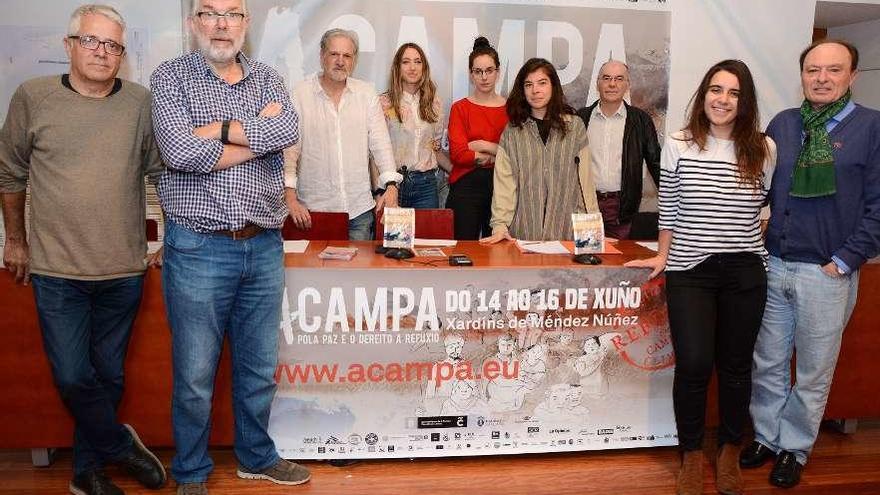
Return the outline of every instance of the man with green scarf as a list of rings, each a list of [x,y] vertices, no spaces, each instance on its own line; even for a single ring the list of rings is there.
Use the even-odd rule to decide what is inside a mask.
[[[857,75],[858,51],[848,42],[828,39],[815,42],[801,53],[800,62],[804,100],[801,107],[781,112],[768,126],[767,133],[777,144],[778,156],[770,196],[771,217],[765,239],[769,254],[768,299],[755,349],[750,410],[754,422],[755,440],[741,452],[740,465],[745,468],[758,467],[774,456],[776,460],[768,481],[775,486],[795,487],[818,434],[840,348],[843,330],[856,302],[859,267],[880,252],[880,113],[853,103],[851,87]],[[795,386],[791,386],[791,356],[796,348]]]

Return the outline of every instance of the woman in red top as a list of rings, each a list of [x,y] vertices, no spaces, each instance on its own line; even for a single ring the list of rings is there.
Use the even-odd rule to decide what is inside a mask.
[[[455,239],[474,240],[491,234],[490,223],[494,161],[498,142],[508,120],[505,104],[506,100],[494,90],[500,67],[498,54],[485,37],[480,37],[475,40],[469,59],[470,75],[474,90],[469,96],[454,103],[450,110],[448,133],[451,160],[453,167],[449,180],[450,190],[446,206],[454,210]]]

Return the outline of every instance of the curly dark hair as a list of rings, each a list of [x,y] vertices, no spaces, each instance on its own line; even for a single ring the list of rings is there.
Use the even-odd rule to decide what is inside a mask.
[[[524,86],[526,78],[531,74],[540,70],[546,74],[551,82],[552,91],[544,120],[549,121],[550,127],[557,130],[564,136],[568,130],[563,115],[568,114],[575,114],[575,110],[567,102],[556,70],[550,62],[542,58],[531,58],[520,68],[507,100],[507,112],[510,124],[515,127],[522,127],[528,120],[531,114],[531,108],[526,99]]]

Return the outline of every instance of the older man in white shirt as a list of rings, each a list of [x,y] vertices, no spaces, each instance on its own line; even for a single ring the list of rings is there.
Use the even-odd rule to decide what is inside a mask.
[[[599,208],[603,216],[606,235],[621,239],[629,238],[633,219],[638,212],[642,198],[643,172],[645,167],[654,180],[655,186],[659,184],[661,150],[654,124],[649,114],[627,103],[624,98],[629,88],[629,69],[622,61],[610,60],[602,64],[596,83],[600,98],[590,106],[580,109],[578,113],[587,129],[593,175],[595,181]]]
[[[391,141],[373,84],[350,77],[358,56],[358,39],[355,32],[332,28],[323,34],[320,45],[321,71],[296,84],[292,92],[292,99],[300,119],[300,142],[285,151],[285,199],[296,227],[307,229],[312,226],[309,210],[344,212],[349,213],[349,238],[353,240],[369,240],[373,239],[374,207],[377,211],[386,206],[397,207],[397,186],[402,177],[396,170]],[[378,183],[384,186],[384,191],[375,201],[372,194],[369,167],[370,154],[379,170]]]

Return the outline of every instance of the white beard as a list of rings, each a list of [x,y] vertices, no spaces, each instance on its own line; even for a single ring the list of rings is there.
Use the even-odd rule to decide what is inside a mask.
[[[238,38],[232,40],[232,45],[227,47],[221,47],[213,45],[209,36],[206,36],[200,33],[195,33],[194,37],[198,48],[208,61],[215,63],[228,63],[234,61],[236,56],[241,49],[244,43],[244,32]]]

